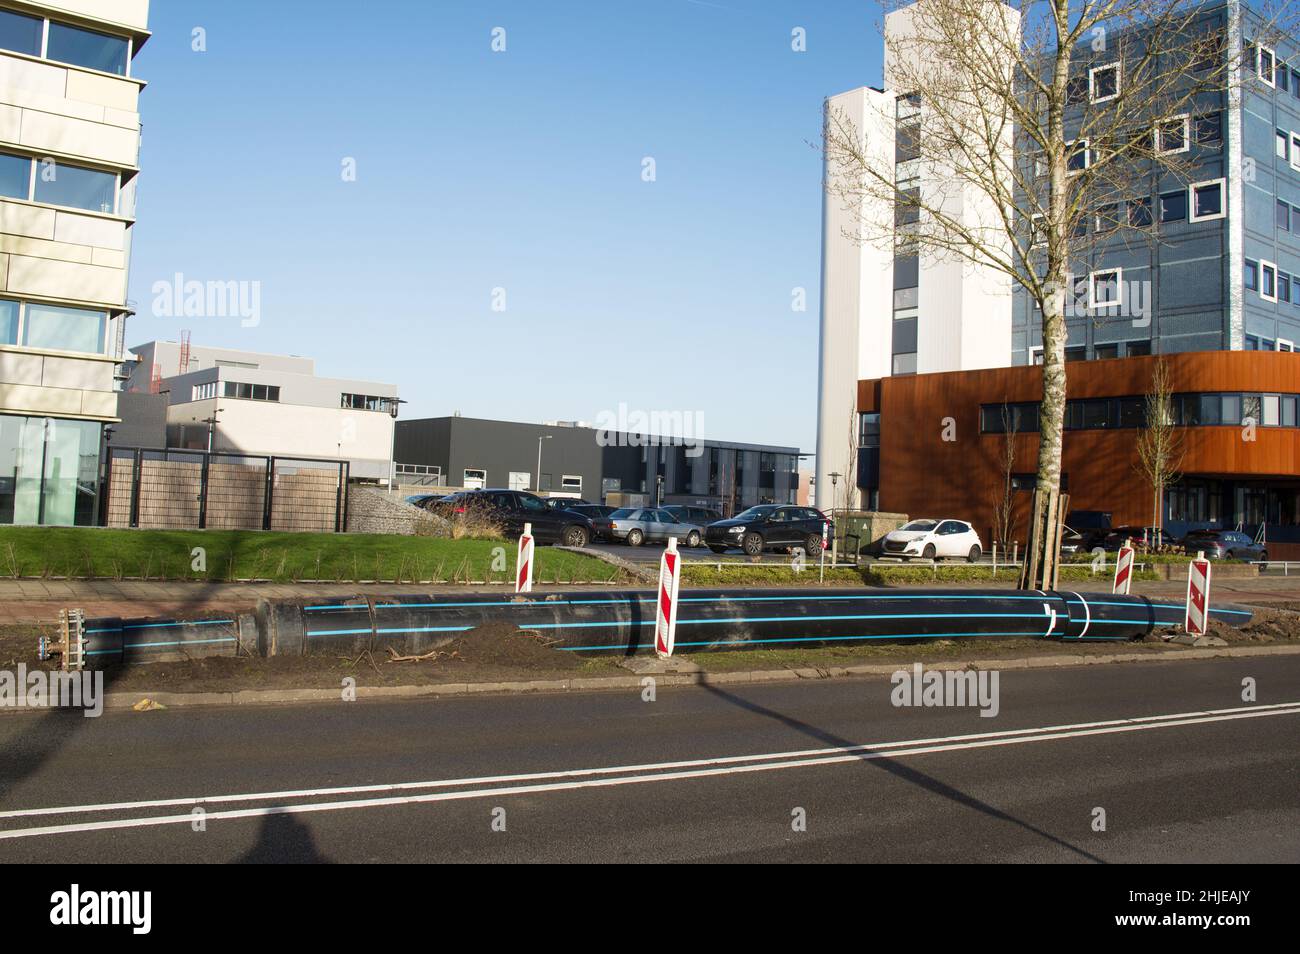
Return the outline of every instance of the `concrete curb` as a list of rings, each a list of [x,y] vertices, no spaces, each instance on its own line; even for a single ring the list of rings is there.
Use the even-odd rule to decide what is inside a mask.
[[[640,689],[644,678],[652,678],[656,686],[727,685],[853,677],[889,676],[900,669],[912,666],[913,660],[894,663],[836,667],[810,667],[713,673],[672,673],[649,676],[586,677],[554,680],[355,687],[356,699],[409,698],[427,696],[460,696],[509,693],[532,693]],[[969,660],[925,663],[927,670],[1003,670],[1053,668],[1077,666],[1283,655],[1300,655],[1300,646],[1189,648],[1161,654],[1130,654],[1072,655]],[[106,709],[129,709],[145,697],[169,708],[216,705],[256,705],[332,701],[340,700],[341,689],[293,689],[187,693],[165,692],[107,693],[104,704]]]

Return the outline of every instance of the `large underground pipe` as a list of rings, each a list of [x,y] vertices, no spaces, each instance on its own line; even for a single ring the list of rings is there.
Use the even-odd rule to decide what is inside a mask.
[[[503,622],[556,639],[558,651],[630,655],[651,650],[655,613],[655,591],[625,590],[520,595],[481,593],[339,599],[324,601],[262,603],[257,615],[196,620],[91,620],[87,622],[87,660],[95,666],[211,655],[303,655],[322,652],[353,656],[390,647],[403,655],[431,651],[484,623]],[[851,644],[864,641],[921,638],[1037,637],[1070,640],[1130,640],[1183,624],[1184,605],[1145,597],[1062,591],[1050,593],[985,589],[741,589],[692,590],[679,598],[676,649],[681,652]],[[1254,615],[1240,606],[1222,606],[1211,609],[1211,618],[1240,627]]]

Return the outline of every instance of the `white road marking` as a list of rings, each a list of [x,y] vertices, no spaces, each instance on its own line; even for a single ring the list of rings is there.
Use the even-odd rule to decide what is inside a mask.
[[[233,819],[460,800],[494,796],[527,794],[747,773],[901,757],[1072,738],[1283,715],[1300,715],[1300,701],[1260,706],[976,734],[924,740],[909,740],[811,750],[555,772],[272,793],[254,793],[206,798],[163,800],[3,812],[2,817],[135,809],[173,805],[200,805],[223,801],[271,800],[284,798],[496,783],[491,787],[381,798],[354,799],[283,806],[270,806],[205,813],[205,820]],[[0,840],[47,835],[181,824],[194,821],[190,812],[178,815],[150,816],[0,831]],[[504,784],[548,778],[570,780],[539,784]],[[606,776],[586,779],[574,778],[585,775]]]

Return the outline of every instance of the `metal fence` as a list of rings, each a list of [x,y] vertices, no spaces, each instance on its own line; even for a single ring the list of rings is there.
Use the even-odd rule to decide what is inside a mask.
[[[161,529],[253,529],[295,531],[341,532],[346,528],[348,461],[251,455],[226,452],[126,447],[111,447],[106,458],[106,504],[101,511],[106,526]]]

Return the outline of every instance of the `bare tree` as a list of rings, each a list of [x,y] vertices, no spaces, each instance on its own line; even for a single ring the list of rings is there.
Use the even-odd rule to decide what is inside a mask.
[[[1001,409],[1004,441],[1001,450],[1000,462],[1002,483],[994,502],[994,524],[995,542],[1000,542],[1005,548],[1009,546],[1014,529],[1015,494],[1014,473],[1017,456],[1016,449],[1017,421],[1005,402]]]
[[[860,415],[857,410],[856,395],[850,415],[849,428],[849,451],[844,476],[845,486],[844,499],[846,512],[856,509],[856,497],[858,492],[856,476],[859,441]]]
[[[1166,363],[1158,359],[1153,368],[1150,386],[1145,399],[1145,423],[1136,443],[1138,458],[1137,469],[1152,489],[1152,526],[1156,531],[1157,540],[1163,525],[1163,502],[1165,491],[1177,478],[1184,454],[1183,433],[1175,424],[1172,383]]]
[[[1052,581],[1058,553],[1049,552],[1059,503],[1066,386],[1067,317],[1120,321],[1133,316],[1131,297],[1116,271],[1106,271],[1107,258],[1136,244],[1160,241],[1154,197],[1170,179],[1192,185],[1200,146],[1227,139],[1221,117],[1240,108],[1242,83],[1272,81],[1278,17],[1262,7],[1246,13],[1237,2],[1214,7],[1184,0],[883,0],[887,18],[902,28],[885,32],[885,87],[892,92],[871,97],[861,122],[839,108],[826,110],[824,140],[828,191],[853,218],[848,239],[920,257],[922,264],[949,258],[978,267],[1026,295],[1041,317],[1043,394],[1040,411],[1036,487],[1044,501],[1028,531],[1026,586],[1036,588]],[[1229,184],[1191,194],[1194,218],[1213,217],[1225,210],[1231,183],[1242,170],[1228,169]]]

